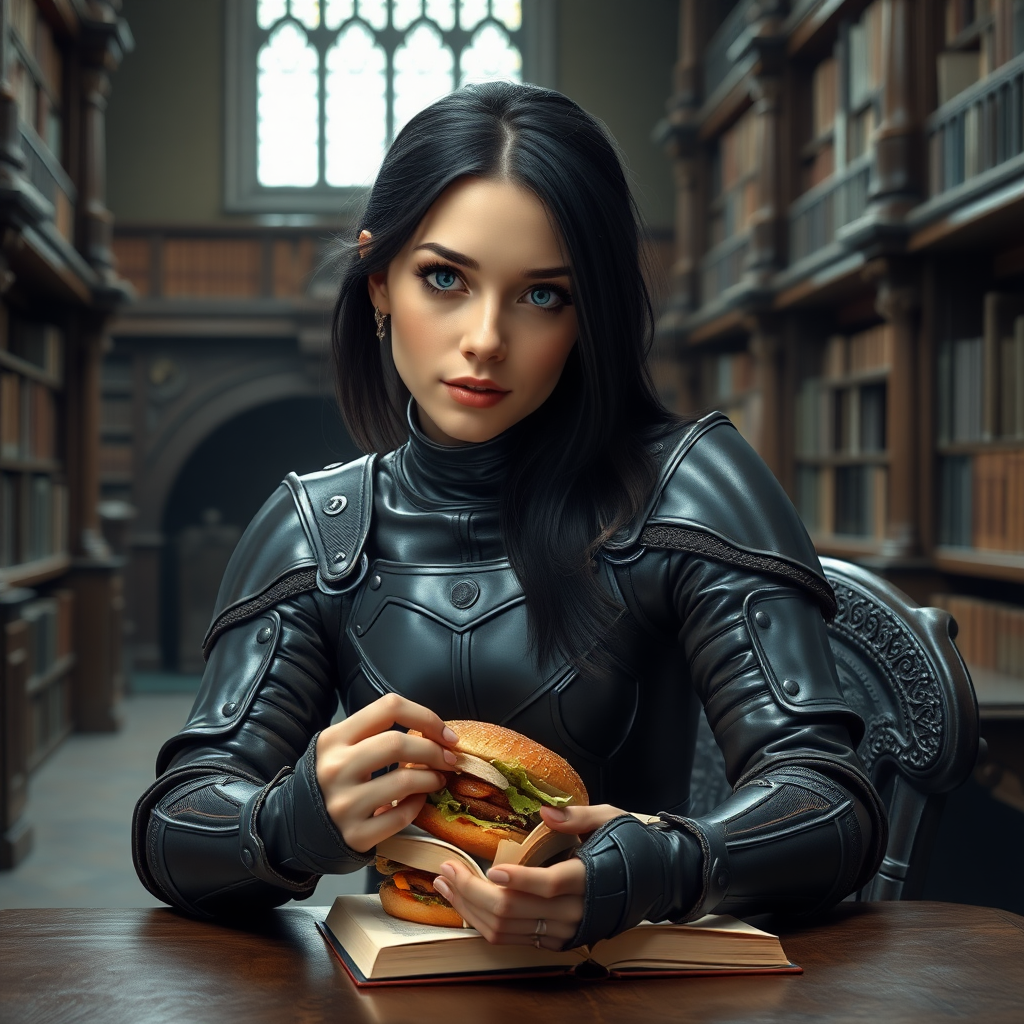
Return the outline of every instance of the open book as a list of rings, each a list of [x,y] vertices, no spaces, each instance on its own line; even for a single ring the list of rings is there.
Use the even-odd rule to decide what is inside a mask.
[[[475,858],[452,844],[430,835],[414,826],[410,827],[378,843],[376,850],[377,856],[416,869],[437,874],[445,861],[454,860],[461,862],[479,876],[484,877],[484,870]],[[542,822],[520,843],[508,840],[500,840],[493,864],[522,864],[528,866],[544,866],[580,844],[577,835],[555,832]]]
[[[328,943],[357,985],[432,983],[571,974],[584,976],[705,975],[801,971],[784,954],[778,937],[733,918],[711,915],[689,925],[644,923],[617,936],[577,950],[553,951],[528,945],[492,945],[472,928],[456,929],[417,924],[387,916],[376,895],[347,895],[337,897],[326,919],[317,924]]]

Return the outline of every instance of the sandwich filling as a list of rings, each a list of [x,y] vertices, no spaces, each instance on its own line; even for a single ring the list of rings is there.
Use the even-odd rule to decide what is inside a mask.
[[[446,787],[427,796],[430,802],[446,820],[470,823],[484,828],[506,830],[512,833],[529,831],[541,822],[540,811],[543,806],[564,807],[574,798],[552,787],[534,782],[520,766],[495,760],[491,762],[487,781],[472,773],[472,767],[468,765],[466,771],[448,773]],[[504,787],[496,784],[499,779],[504,782]]]
[[[428,904],[450,906],[447,900],[438,893],[433,884],[434,875],[427,872],[407,867],[397,862],[381,857],[376,858],[376,870],[387,877],[382,885],[391,885],[417,901]]]

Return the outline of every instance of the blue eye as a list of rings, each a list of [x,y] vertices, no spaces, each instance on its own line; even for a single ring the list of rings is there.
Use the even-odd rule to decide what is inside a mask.
[[[428,281],[440,290],[445,291],[450,290],[456,286],[459,280],[455,272],[449,269],[438,269],[430,273],[427,277]]]
[[[528,293],[531,303],[542,308],[551,308],[559,303],[559,298],[556,293],[547,288],[534,288]]]

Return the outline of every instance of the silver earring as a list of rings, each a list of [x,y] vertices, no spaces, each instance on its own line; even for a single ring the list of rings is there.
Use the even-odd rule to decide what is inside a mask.
[[[385,340],[385,323],[388,315],[383,313],[376,307],[374,307],[374,315],[376,326],[376,334],[379,342],[383,343]]]

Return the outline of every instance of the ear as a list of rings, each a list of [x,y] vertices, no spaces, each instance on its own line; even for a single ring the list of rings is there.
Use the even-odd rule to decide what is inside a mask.
[[[371,302],[382,313],[386,315],[390,313],[390,305],[388,296],[386,271],[381,271],[368,276],[368,291]],[[364,229],[359,232],[358,241],[360,249],[360,258],[365,258],[368,246],[372,239],[372,234],[368,230]]]
[[[370,275],[367,280],[369,297],[373,305],[383,314],[387,315],[391,313],[388,292],[386,271],[381,271]]]

